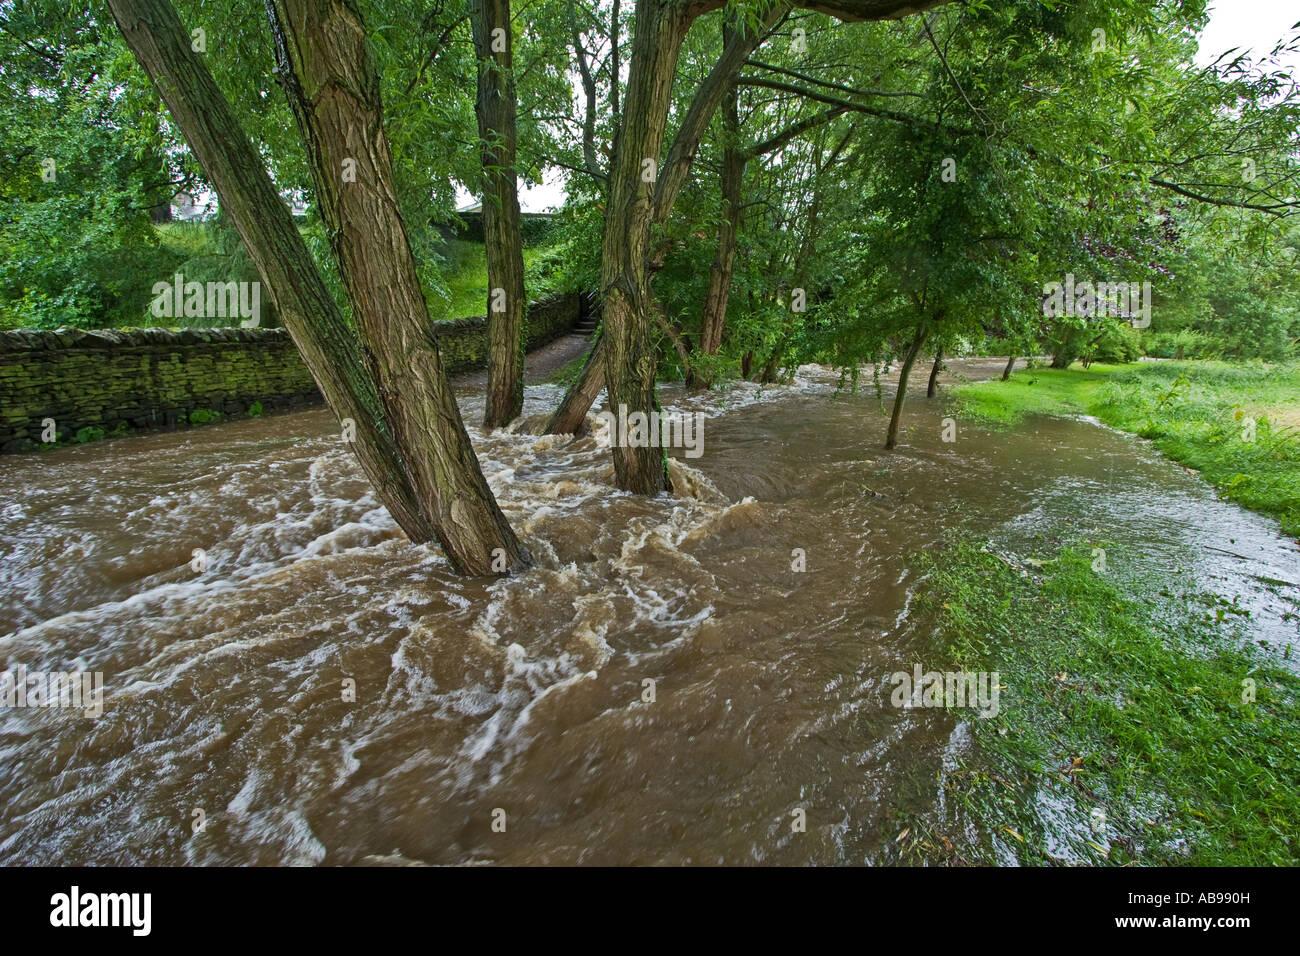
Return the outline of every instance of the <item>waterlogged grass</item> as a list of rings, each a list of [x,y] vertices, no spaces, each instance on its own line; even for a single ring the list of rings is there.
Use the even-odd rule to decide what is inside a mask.
[[[941,774],[943,812],[911,821],[912,839],[899,858],[933,862],[1247,865],[1300,863],[1300,709],[1300,679],[1279,660],[1279,652],[1256,647],[1237,632],[1242,619],[1211,595],[1157,609],[1130,596],[1112,576],[1094,571],[1090,545],[1069,545],[1037,561],[1006,559],[966,542],[919,558],[929,575],[918,606],[935,624],[933,653],[953,669],[999,672],[999,714],[970,720],[973,745]]]
[[[1153,362],[1122,366],[1093,366],[1089,369],[1034,369],[1017,372],[1008,382],[994,381],[959,386],[956,397],[964,414],[992,423],[1012,424],[1029,414],[1086,414],[1152,441],[1165,455],[1197,471],[1225,496],[1251,509],[1278,518],[1286,535],[1300,536],[1300,365],[1232,365],[1216,362]]]
[[[551,373],[546,379],[547,383],[562,386],[567,389],[577,381],[585,365],[589,349],[588,349]]]

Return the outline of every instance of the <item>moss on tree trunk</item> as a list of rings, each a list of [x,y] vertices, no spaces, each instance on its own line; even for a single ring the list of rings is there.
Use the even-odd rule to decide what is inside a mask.
[[[418,543],[433,539],[434,530],[419,501],[373,379],[363,365],[356,337],[343,319],[265,166],[200,56],[192,50],[190,36],[167,0],[111,0],[109,7],[129,47],[160,92],[170,114],[219,197],[222,212],[234,223],[281,319],[331,408],[344,422],[343,430],[378,496],[408,537]]]
[[[504,518],[482,473],[443,367],[405,229],[398,209],[387,138],[383,126],[379,80],[370,55],[365,28],[355,7],[340,0],[272,0],[268,7],[279,66],[287,98],[302,133],[322,213],[364,346],[365,358],[375,377],[418,495],[451,565],[469,574],[499,573],[527,566],[528,557]]]

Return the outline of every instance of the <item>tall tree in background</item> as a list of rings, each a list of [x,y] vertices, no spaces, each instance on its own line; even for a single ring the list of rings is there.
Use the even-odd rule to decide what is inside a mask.
[[[694,93],[665,155],[664,145],[679,52],[692,23],[703,14],[726,6],[721,0],[638,0],[635,10],[635,28],[619,130],[608,178],[608,200],[602,244],[601,287],[605,328],[601,366],[609,406],[648,414],[656,409],[657,350],[652,338],[657,316],[651,285],[654,260],[663,254],[652,242],[652,230],[667,219],[689,174],[703,134],[743,64],[792,6],[782,0],[735,6],[736,26],[713,67]],[[618,487],[638,493],[655,494],[670,487],[661,448],[615,446],[612,450]],[[888,0],[819,0],[796,4],[845,20],[889,19],[936,4]],[[590,387],[580,379],[574,391]]]
[[[741,194],[745,171],[746,159],[737,140],[740,134],[740,126],[737,87],[733,84],[728,90],[723,109],[723,153],[720,180],[722,208],[719,220],[716,254],[710,268],[709,282],[704,303],[699,338],[699,351],[705,355],[715,355],[721,345],[731,287],[738,231],[740,226]],[[688,384],[709,385],[708,379],[701,381],[688,371]]]
[[[380,89],[361,16],[352,0],[272,0],[267,7],[285,91],[305,142],[322,211],[370,366],[408,465],[408,471],[450,562],[461,571],[480,574],[523,568],[529,559],[503,516],[482,473],[441,362],[428,311],[393,186],[392,162],[383,125]]]
[[[516,168],[516,93],[513,74],[511,13],[509,0],[471,0],[472,33],[478,60],[476,111],[483,168],[482,210],[489,291],[487,316],[489,348],[488,363],[489,378],[484,424],[488,429],[504,426],[521,414],[523,398],[523,360],[522,329],[525,319],[526,303]]]

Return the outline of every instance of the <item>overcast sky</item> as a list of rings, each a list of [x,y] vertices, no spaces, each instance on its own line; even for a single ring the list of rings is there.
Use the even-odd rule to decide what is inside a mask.
[[[1300,20],[1300,3],[1295,0],[1214,0],[1210,4],[1210,21],[1202,36],[1197,58],[1197,63],[1210,64],[1221,54],[1235,47],[1250,51],[1258,58],[1269,54],[1280,39],[1293,34],[1291,27]],[[541,212],[562,205],[564,198],[560,171],[551,171],[544,186],[521,191],[521,208],[526,212]],[[1293,68],[1293,75],[1300,75],[1300,52],[1293,52],[1281,61]],[[458,206],[464,206],[476,200],[462,187],[458,192]]]
[[[1294,34],[1290,27],[1300,21],[1300,4],[1295,0],[1214,0],[1210,5],[1210,22],[1202,34],[1197,59],[1197,63],[1208,64],[1221,54],[1234,47],[1252,51],[1258,58],[1267,55],[1281,38]],[[1293,52],[1281,62],[1293,68],[1293,75],[1300,74],[1300,54]]]

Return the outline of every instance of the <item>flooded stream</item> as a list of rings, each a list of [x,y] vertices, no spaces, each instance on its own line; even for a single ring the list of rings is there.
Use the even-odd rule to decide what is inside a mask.
[[[885,814],[935,799],[936,776],[961,716],[890,707],[889,672],[912,669],[921,635],[908,610],[918,581],[910,556],[940,544],[958,522],[1015,553],[1043,535],[1084,533],[1115,542],[1114,571],[1136,580],[1173,577],[1241,601],[1254,639],[1285,644],[1297,639],[1296,604],[1263,578],[1300,581],[1295,542],[1279,537],[1274,523],[1218,499],[1208,486],[1137,439],[1084,420],[1038,419],[999,433],[957,420],[957,441],[941,441],[947,400],[912,399],[897,452],[880,450],[886,418],[874,394],[836,395],[834,374],[808,366],[792,386],[767,390],[746,383],[709,396],[664,389],[665,407],[705,413],[703,456],[683,463],[679,494],[649,500],[613,491],[609,454],[592,440],[471,431],[489,482],[538,566],[515,579],[466,581],[449,574],[437,550],[409,545],[374,498],[325,410],[0,458],[0,654],[6,667],[103,672],[105,713],[97,720],[63,708],[0,711],[0,862],[13,864],[698,863],[875,863],[895,836]],[[526,413],[553,408],[559,388],[529,386]],[[991,377],[1002,362],[952,363],[965,376]],[[462,388],[466,422],[481,420],[481,398]],[[791,833],[792,807],[807,808],[807,833]],[[793,550],[806,554],[807,571],[792,571]]]

